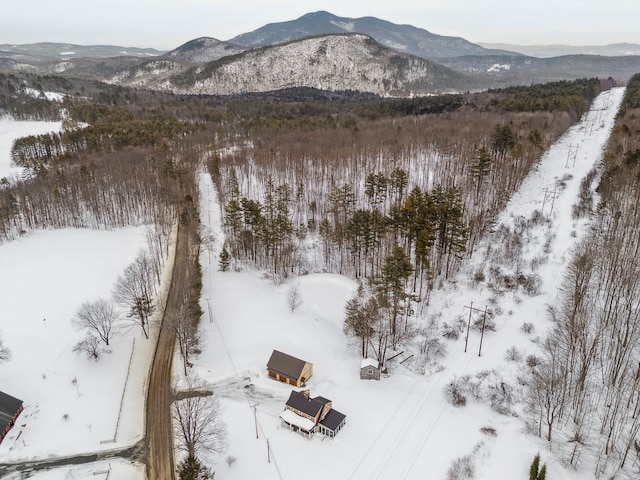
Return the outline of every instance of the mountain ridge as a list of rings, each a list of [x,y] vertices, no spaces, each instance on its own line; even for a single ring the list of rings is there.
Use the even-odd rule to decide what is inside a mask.
[[[141,68],[131,68],[106,80],[110,83],[158,89],[184,94],[233,94],[241,92],[263,92],[295,87],[308,87],[331,91],[356,90],[386,96],[404,96],[414,94],[442,93],[471,88],[472,84],[468,76],[454,71],[428,60],[398,52],[382,45],[366,35],[352,33],[311,37],[282,44],[255,48],[200,65],[185,68],[164,58],[145,63]]]
[[[640,55],[640,44],[624,43],[616,43],[604,45],[577,45],[577,46],[561,44],[535,45],[519,45],[504,43],[497,43],[479,42],[478,44],[487,48],[505,49],[523,54],[529,56],[540,58],[547,58],[559,56],[574,55],[582,54],[587,55],[618,56],[633,56]]]
[[[462,55],[504,54],[521,55],[517,53],[498,50],[490,50],[468,41],[461,37],[450,37],[434,34],[424,29],[409,25],[400,25],[373,17],[363,17],[357,18],[339,17],[326,11],[318,11],[306,14],[296,19],[268,24],[253,31],[242,34],[230,39],[229,43],[247,47],[256,47],[287,42],[305,37],[325,34],[360,33],[370,36],[381,44],[405,53],[429,59]]]

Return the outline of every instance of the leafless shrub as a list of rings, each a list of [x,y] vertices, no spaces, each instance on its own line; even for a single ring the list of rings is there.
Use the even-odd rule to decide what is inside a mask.
[[[540,255],[535,257],[531,260],[530,265],[532,271],[535,271],[542,265],[547,261],[547,257]]]
[[[514,402],[513,389],[512,387],[503,381],[501,381],[488,386],[488,395],[490,402],[491,408],[495,411],[503,415],[507,415],[511,413],[511,408]]]
[[[540,287],[542,282],[540,276],[536,274],[531,274],[527,275],[520,273],[517,276],[517,281],[520,286],[527,295],[531,296],[540,295]]]
[[[432,360],[442,358],[446,355],[447,350],[439,338],[431,336],[426,336],[420,347],[420,353],[425,355],[428,360]]]
[[[534,355],[528,355],[525,361],[527,366],[533,369],[534,368],[540,364],[540,359]]]
[[[526,334],[529,335],[533,333],[534,333],[535,329],[534,324],[531,322],[524,322],[521,328],[521,331]]]
[[[494,332],[496,329],[495,321],[494,323],[493,318],[492,312],[487,311],[486,315],[483,313],[478,315],[478,317],[473,320],[472,327],[475,330],[481,331],[481,330]]]
[[[101,340],[97,337],[91,334],[87,334],[85,338],[77,343],[73,348],[73,351],[79,353],[85,353],[89,359],[98,360],[101,352],[100,346]]]
[[[485,280],[485,275],[483,270],[479,270],[475,272],[473,278],[474,283],[478,284],[478,283],[486,281]]]
[[[467,402],[466,392],[465,386],[468,381],[469,377],[464,377],[458,378],[456,377],[450,382],[445,386],[444,391],[447,399],[449,403],[456,407],[464,407]]]
[[[288,289],[287,294],[287,304],[292,313],[299,307],[302,305],[302,300],[298,284],[295,284]]]
[[[522,361],[522,355],[518,349],[514,346],[511,346],[505,353],[505,359],[509,361],[518,362]]]
[[[497,436],[497,432],[495,428],[487,426],[484,426],[480,428],[480,432],[486,435],[493,436]]]
[[[449,469],[447,473],[447,480],[471,480],[474,475],[474,464],[473,459],[471,455],[466,455],[455,460]]]
[[[458,328],[449,325],[445,322],[444,322],[441,327],[442,331],[442,336],[450,340],[457,340],[459,337],[460,333],[458,329]]]
[[[541,211],[536,209],[532,214],[530,218],[528,223],[530,226],[534,226],[539,225],[543,223],[545,219]]]
[[[5,361],[7,361],[11,359],[11,353],[8,347],[5,346],[1,337],[0,338],[0,362]]]
[[[232,464],[236,462],[237,458],[233,456],[229,455],[228,455],[225,460],[229,467],[231,467]]]

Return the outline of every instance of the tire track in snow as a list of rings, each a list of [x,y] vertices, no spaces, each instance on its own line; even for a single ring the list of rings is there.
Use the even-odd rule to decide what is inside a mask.
[[[438,423],[448,404],[444,398],[443,391],[445,385],[453,375],[462,374],[466,371],[474,356],[472,353],[464,353],[461,348],[461,343],[455,345],[461,349],[453,353],[450,361],[445,369],[438,373],[427,392],[419,399],[416,412],[407,418],[407,426],[403,428],[403,434],[400,440],[395,442],[392,448],[385,455],[386,459],[374,478],[381,480],[391,478],[406,478],[406,476],[397,477],[397,472],[409,463],[414,462],[427,439],[431,436],[434,428]],[[420,440],[415,448],[406,448],[415,443],[411,440],[417,433]],[[420,421],[423,416],[427,417],[426,425]],[[435,411],[428,410],[435,405]],[[442,398],[436,398],[439,394]]]
[[[438,392],[442,392],[442,388],[452,373],[462,373],[467,367],[474,355],[462,353],[462,340],[453,345],[459,352],[453,352],[442,370],[433,374],[428,380],[421,376],[415,381],[364,454],[348,478],[353,479],[386,479],[394,477],[386,474],[392,466],[396,465],[399,451],[406,446],[405,442],[408,436],[418,428],[423,428],[418,421],[431,404],[442,405],[435,416],[439,418],[447,403],[443,400],[432,401]],[[392,447],[387,449],[388,441],[380,442],[393,434]],[[412,413],[403,419],[401,415],[406,415],[406,411]],[[370,465],[375,465],[372,471]],[[417,398],[411,400],[412,395]],[[432,422],[435,425],[437,419]],[[375,461],[376,457],[380,461]]]

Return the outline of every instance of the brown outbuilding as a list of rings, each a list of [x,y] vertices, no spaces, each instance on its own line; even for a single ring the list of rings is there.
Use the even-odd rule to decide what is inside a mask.
[[[313,373],[313,364],[281,352],[274,350],[267,364],[267,369],[269,377],[273,378],[282,382],[298,387],[304,386]]]

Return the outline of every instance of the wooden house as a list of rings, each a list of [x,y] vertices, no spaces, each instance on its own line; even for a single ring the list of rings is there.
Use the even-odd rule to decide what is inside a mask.
[[[269,377],[273,378],[282,382],[298,387],[303,387],[306,383],[313,373],[313,364],[312,364],[276,350],[274,350],[267,364],[267,370]]]
[[[380,380],[380,369],[379,364],[377,361],[370,358],[366,358],[361,361],[360,375],[360,379],[375,380]]]
[[[315,433],[319,432],[331,437],[334,437],[346,422],[346,416],[338,411],[333,409],[331,400],[319,396],[311,399],[308,391],[300,392],[292,391],[288,400],[285,405],[285,410],[280,416],[282,422],[292,430],[297,432],[309,438]]]
[[[0,444],[15,423],[16,419],[23,410],[23,402],[20,400],[0,391]]]

